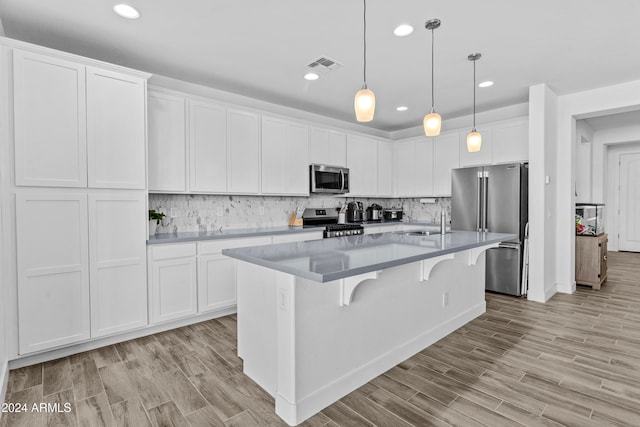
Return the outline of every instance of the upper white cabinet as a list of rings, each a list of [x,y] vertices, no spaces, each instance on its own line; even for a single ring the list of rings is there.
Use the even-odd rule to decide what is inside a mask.
[[[432,196],[434,191],[434,179],[433,138],[427,137],[418,137],[410,140],[397,143],[396,154],[396,195],[399,197],[409,197]]]
[[[116,188],[146,189],[146,75],[120,72],[89,66],[52,55],[13,49],[14,104],[16,185],[23,186]]]
[[[308,195],[309,191],[308,181],[309,177],[308,167],[309,163],[309,126],[276,118],[263,116],[262,121],[261,148],[262,194]]]
[[[225,108],[217,104],[201,101],[189,100],[189,189],[194,192],[200,192],[223,193],[227,191],[227,176],[228,172],[227,165],[227,113]]]
[[[186,157],[187,150],[186,107],[186,102],[184,98],[154,91],[149,91],[148,98],[148,156],[149,182],[148,187],[150,191],[185,192],[187,188]]]
[[[88,187],[99,188],[146,189],[146,80],[124,74],[87,66],[86,72],[87,94],[87,147],[88,169]]]
[[[310,163],[317,164],[322,164],[345,167],[347,163],[346,160],[346,154],[347,138],[346,133],[341,132],[324,128],[316,127],[312,126],[310,130],[310,143],[309,147],[310,151]]]
[[[460,164],[459,157],[459,137],[458,132],[451,132],[434,137],[433,157],[434,161],[434,196],[451,196],[451,173],[452,169],[458,168]]]
[[[260,119],[259,114],[246,111],[228,109],[227,113],[228,167],[228,192],[235,194],[257,194],[260,190],[260,141],[259,137]]]
[[[468,152],[466,146],[466,135],[468,131],[459,131],[460,163],[460,167],[493,164],[528,161],[528,118],[524,117],[499,122],[490,123],[478,128],[482,136],[482,145],[480,151],[472,153]]]
[[[394,181],[395,183],[394,175],[394,143],[383,141],[378,141],[378,187],[377,196],[382,197],[392,197],[394,193]]]
[[[86,139],[86,120],[85,69],[83,65],[60,59],[17,49],[13,49],[15,164],[16,185],[28,186],[87,187]]]
[[[492,127],[493,143],[493,163],[504,163],[518,161],[524,161],[528,160],[528,142],[529,138],[528,119],[526,118],[519,119],[497,124]]]
[[[365,137],[353,135],[348,135],[347,142],[347,164],[350,174],[350,196],[377,196],[378,192],[378,148],[377,141],[373,139]]]

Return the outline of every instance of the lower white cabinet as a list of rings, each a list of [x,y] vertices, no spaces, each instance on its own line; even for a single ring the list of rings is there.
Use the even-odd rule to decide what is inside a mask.
[[[269,245],[272,241],[270,236],[252,237],[198,242],[198,249],[197,264],[198,312],[202,313],[235,306],[236,302],[236,260],[222,255],[222,249],[248,246]]]
[[[174,244],[149,247],[149,294],[151,309],[151,323],[158,323],[190,316],[197,313],[197,278],[196,255],[196,243],[188,243],[184,244]]]
[[[311,232],[294,233],[286,234],[274,235],[272,239],[273,240],[273,244],[299,242],[311,240],[318,240],[323,238],[323,231],[309,231]]]
[[[148,323],[147,308],[146,261],[146,231],[144,226],[146,215],[145,195],[132,193],[122,194],[100,194],[89,194],[89,250],[91,310],[91,337],[98,337],[144,326]],[[134,220],[123,220],[123,218],[133,218]]]
[[[146,197],[144,191],[126,192],[105,192],[98,190],[89,192],[17,192],[16,197],[16,222],[19,354],[27,354],[144,326],[147,322],[147,300],[145,275]]]
[[[81,341],[90,337],[88,238],[87,213],[87,199],[85,194],[29,194],[17,193],[16,198],[18,307],[19,321],[19,353],[24,354]]]

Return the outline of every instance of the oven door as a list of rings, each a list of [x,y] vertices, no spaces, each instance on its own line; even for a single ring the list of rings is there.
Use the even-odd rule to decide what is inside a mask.
[[[349,192],[349,172],[348,168],[316,164],[312,164],[310,167],[310,191],[313,193],[326,193],[341,194]]]

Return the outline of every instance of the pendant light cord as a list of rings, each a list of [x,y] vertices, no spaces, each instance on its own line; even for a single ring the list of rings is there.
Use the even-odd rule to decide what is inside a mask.
[[[473,131],[477,130],[476,129],[476,60],[474,60],[473,63],[473,68],[474,68],[473,72],[474,76],[473,83]]]
[[[434,29],[431,29],[431,34],[432,32],[431,39],[431,91],[431,95],[432,101],[431,112],[435,111],[434,110]]]
[[[366,0],[363,0],[363,6],[364,4],[363,11],[363,29],[364,27],[363,36],[363,42],[364,50],[363,48],[364,56],[363,78],[364,84],[364,88],[367,88],[366,81],[366,74],[367,60],[366,51],[367,47],[366,40]]]

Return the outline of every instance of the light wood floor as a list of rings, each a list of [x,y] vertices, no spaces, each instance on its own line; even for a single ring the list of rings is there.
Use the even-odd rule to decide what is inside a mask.
[[[307,426],[479,426],[544,425],[597,426],[640,425],[640,254],[610,253],[608,280],[599,291],[580,286],[574,295],[557,294],[546,305],[494,294],[487,294],[487,313],[330,406],[303,424]],[[274,413],[274,400],[241,373],[241,360],[236,357],[236,321],[234,315],[42,364],[11,371],[7,402],[70,402],[72,411],[68,413],[2,414],[0,426],[44,425],[217,426],[285,425]]]

